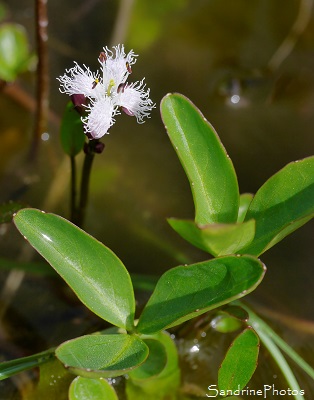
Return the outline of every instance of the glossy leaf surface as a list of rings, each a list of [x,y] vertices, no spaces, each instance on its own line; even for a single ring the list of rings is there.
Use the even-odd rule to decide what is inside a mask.
[[[200,224],[219,223],[229,223],[236,222],[238,213],[239,197],[237,178],[231,161],[214,129],[195,106],[185,97],[179,94],[169,94],[161,101],[161,111],[162,119],[174,148],[188,177],[190,183],[195,205],[195,222]]]
[[[137,326],[137,330],[142,333],[153,333],[166,328],[177,325],[182,322],[243,296],[253,290],[261,281],[265,272],[265,268],[261,262],[254,257],[248,256],[228,256],[187,266],[179,266],[168,271],[161,276],[152,295],[144,309],[141,315]]]
[[[79,376],[73,380],[70,386],[69,393],[69,400],[118,400],[117,394],[114,389],[106,380],[102,378],[95,379],[85,378]]]
[[[120,260],[110,249],[68,221],[56,215],[46,213],[33,209],[23,209],[16,214],[14,221],[18,229],[30,243],[52,266],[61,276],[73,290],[84,304],[97,315],[115,325],[128,330],[132,329],[133,323],[135,304],[133,289],[129,274]]]
[[[256,234],[252,243],[241,250],[242,254],[250,254],[259,255],[274,245],[286,236],[310,220],[314,215],[314,157],[310,157],[299,161],[290,163],[277,173],[270,178],[257,192],[250,205],[245,220],[256,219]]]
[[[129,370],[134,368],[144,362],[148,355],[149,350],[146,344],[138,336],[123,334],[113,334],[107,335],[96,334],[84,336],[65,342],[58,347],[56,351],[56,356],[65,366],[69,368],[75,373],[82,376],[91,377],[113,377],[125,374]]]
[[[72,102],[69,102],[66,107],[62,120],[61,124],[60,133],[61,144],[64,152],[70,156],[75,156],[83,149],[86,137],[83,130],[83,124],[80,117],[79,113],[75,109]]]
[[[165,367],[167,363],[167,357],[166,350],[164,346],[161,341],[151,338],[143,339],[144,343],[148,346],[149,350],[149,354],[147,358],[143,364],[129,373],[130,378],[137,380],[145,380],[150,378],[155,377],[162,372]]]
[[[248,328],[238,335],[229,348],[225,357],[220,367],[218,374],[218,385],[220,390],[228,391],[227,390],[233,391],[244,388],[251,378],[256,368],[259,349],[259,339],[253,328]]]
[[[238,249],[240,249],[249,244],[253,240],[255,233],[255,221],[251,220],[243,223],[235,224],[211,224],[205,225],[197,224],[189,220],[181,220],[170,218],[168,221],[172,228],[186,240],[195,246],[211,254],[216,257],[236,253]]]
[[[240,199],[238,215],[237,222],[241,223],[242,222],[244,221],[247,211],[254,196],[253,194],[249,193],[245,193],[240,195]]]
[[[211,327],[217,331],[222,333],[226,333],[233,332],[241,328],[243,326],[242,325],[241,321],[225,313],[221,312],[211,321]]]
[[[167,332],[158,332],[157,334],[149,335],[149,337],[159,341],[165,347],[167,358],[167,362],[164,368],[159,374],[152,376],[148,379],[137,379],[132,374],[138,370],[136,369],[129,374],[130,379],[127,380],[126,385],[126,391],[128,400],[139,400],[156,399],[161,400],[166,398],[170,400],[178,399],[176,395],[180,385],[180,369],[178,363],[178,351],[174,342]],[[142,337],[148,337],[146,335]]]

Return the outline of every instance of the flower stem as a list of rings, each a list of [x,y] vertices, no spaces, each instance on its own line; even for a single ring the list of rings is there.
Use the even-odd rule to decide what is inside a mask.
[[[95,147],[96,141],[89,141],[85,148],[85,159],[84,159],[80,191],[80,197],[79,206],[77,210],[77,214],[75,220],[76,226],[82,227],[84,223],[85,219],[86,210],[88,199],[89,189],[89,185],[91,170],[95,154]]]
[[[70,200],[71,220],[73,222],[75,222],[77,217],[76,218],[77,213],[76,202],[76,169],[75,156],[70,156],[71,168],[71,189]]]

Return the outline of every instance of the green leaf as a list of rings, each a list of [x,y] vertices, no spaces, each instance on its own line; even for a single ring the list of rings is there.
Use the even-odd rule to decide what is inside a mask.
[[[25,207],[25,204],[18,202],[9,201],[4,203],[0,204],[0,224],[4,223],[8,223],[12,221],[13,217],[14,214],[19,210]]]
[[[4,362],[0,363],[0,380],[8,378],[16,374],[41,365],[50,361],[54,358],[54,349],[50,349],[30,356],[19,358]]]
[[[249,314],[248,313],[242,306],[232,305],[226,305],[222,310],[222,312],[227,314],[243,322],[247,322],[249,318]]]
[[[229,223],[236,222],[238,213],[239,197],[237,178],[231,161],[214,129],[195,106],[185,97],[179,94],[169,94],[161,101],[161,115],[171,141],[175,150],[188,177],[190,183],[195,205],[195,222],[199,224],[220,223]]]
[[[167,357],[166,350],[164,346],[160,341],[153,338],[142,338],[144,342],[149,348],[149,354],[147,358],[143,364],[129,373],[130,378],[134,380],[146,380],[152,378],[154,378],[162,372],[165,367],[167,363]]]
[[[86,378],[78,376],[72,382],[70,386],[69,393],[69,400],[118,400],[117,394],[114,389],[106,380],[102,378],[94,379]]]
[[[314,157],[310,157],[302,160],[290,163],[277,173],[270,178],[257,192],[250,205],[245,220],[256,219],[256,234],[252,243],[240,250],[242,254],[250,254],[259,255],[277,243],[288,235],[314,217]]]
[[[83,126],[79,113],[75,110],[72,102],[69,102],[66,107],[62,120],[61,124],[60,133],[61,144],[64,152],[70,156],[75,156],[83,149],[85,142],[86,137],[84,133]]]
[[[26,31],[22,25],[5,23],[0,26],[0,79],[9,82],[14,81],[17,77],[18,74],[27,70],[33,61],[33,57],[29,53],[27,36]]]
[[[233,254],[238,250],[249,244],[253,240],[255,233],[255,221],[253,220],[238,224],[206,224],[208,225],[197,224],[189,220],[181,220],[170,218],[168,221],[172,228],[186,240],[195,246],[217,257],[218,256]]]
[[[227,353],[220,367],[218,374],[218,385],[220,390],[228,391],[227,390],[234,392],[236,390],[244,388],[251,378],[256,368],[259,349],[259,338],[253,329],[249,327],[236,337],[229,348]]]
[[[131,378],[126,381],[126,391],[128,400],[145,400],[149,399],[160,400],[164,400],[165,398],[173,400],[178,399],[176,394],[180,385],[180,369],[178,363],[178,352],[175,343],[167,332],[159,332],[156,334],[147,336],[147,335],[140,336],[157,340],[165,347],[167,358],[167,363],[163,370],[158,374],[153,376],[148,379],[137,379],[133,378],[133,372],[137,372],[137,368],[127,375]]]
[[[14,221],[18,229],[30,243],[52,266],[61,276],[73,290],[84,304],[97,315],[115,325],[128,330],[132,330],[134,317],[135,303],[133,289],[129,274],[120,260],[113,252],[98,241],[68,221],[56,215],[47,213],[34,209],[23,209],[16,214]]]
[[[238,215],[237,222],[240,223],[244,221],[246,214],[254,195],[250,193],[245,193],[240,195],[240,201]]]
[[[122,375],[143,363],[148,356],[149,351],[147,345],[138,337],[134,335],[122,334],[111,334],[107,335],[97,334],[80,337],[63,343],[56,350],[56,356],[65,366],[78,375],[95,378],[96,377],[114,377]]]
[[[142,333],[153,333],[178,324],[247,294],[253,290],[261,281],[265,272],[265,268],[259,260],[251,256],[229,256],[203,262],[188,266],[180,266],[172,269],[163,274],[159,280],[153,293],[143,311],[141,315],[137,326],[137,330]]]

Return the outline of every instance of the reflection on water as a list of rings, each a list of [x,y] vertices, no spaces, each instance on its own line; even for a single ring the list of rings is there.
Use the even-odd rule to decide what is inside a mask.
[[[145,76],[154,102],[158,103],[167,92],[181,92],[193,101],[217,130],[236,168],[241,192],[255,192],[266,179],[289,162],[313,154],[314,98],[314,26],[302,12],[305,2],[223,0],[218,1],[164,0],[154,4],[138,0],[130,14],[129,29],[124,41],[127,49],[132,47],[140,56],[131,80]],[[192,218],[194,213],[189,185],[168,139],[156,108],[146,124],[138,125],[134,119],[122,116],[104,139],[106,146],[104,153],[97,157],[91,183],[91,195],[86,229],[115,251],[131,271],[143,273],[160,273],[182,262],[186,256],[195,261],[204,259],[205,255],[186,244],[172,232],[166,221],[166,217]],[[58,139],[58,116],[62,115],[66,100],[58,91],[57,77],[76,60],[97,69],[95,58],[103,46],[111,44],[111,36],[118,14],[118,2],[92,0],[78,3],[70,0],[61,3],[49,2],[50,104],[53,111],[48,132],[43,133],[38,163],[28,161],[26,156],[33,130],[32,103],[1,93],[1,133],[0,163],[1,201],[14,195],[32,206],[40,208],[53,179],[63,161]],[[314,291],[312,242],[313,234],[312,221],[261,257],[268,267],[265,280],[251,297],[271,308],[306,319],[313,318],[313,307],[309,294]],[[33,1],[10,0],[9,18],[26,26],[32,43],[34,39],[34,22]],[[1,256],[14,258],[22,242],[12,226],[0,237]],[[299,28],[288,53],[281,57],[278,51],[298,18]],[[68,191],[62,188],[59,202],[47,210],[68,216]],[[18,80],[17,85],[33,99],[35,75],[27,74]],[[30,310],[25,325],[43,322]],[[36,348],[35,339],[30,339],[28,350]],[[56,290],[54,284],[48,283],[47,292]],[[22,345],[12,356],[24,354]],[[65,183],[69,172],[66,166],[63,172]],[[56,296],[52,295],[48,303],[55,304]],[[36,278],[44,288],[48,282]],[[60,308],[67,310],[68,298]],[[47,330],[40,338],[46,342]],[[1,273],[3,283],[8,273]],[[9,382],[4,384],[6,388],[10,392]],[[39,307],[36,298],[33,307]]]

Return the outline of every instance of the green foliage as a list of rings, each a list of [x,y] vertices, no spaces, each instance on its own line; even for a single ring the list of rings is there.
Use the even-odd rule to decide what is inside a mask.
[[[47,362],[51,360],[54,356],[54,350],[49,350],[34,355],[4,362],[0,364],[0,380],[5,379],[26,369],[35,367]]]
[[[74,157],[83,149],[86,137],[83,128],[83,124],[80,117],[78,112],[75,109],[72,102],[69,102],[66,107],[62,120],[60,130],[60,134],[61,144],[64,152],[68,155]]]
[[[78,377],[73,380],[70,386],[69,393],[69,400],[119,400],[113,388],[105,379],[101,378],[95,379],[91,379],[78,376]]]
[[[258,255],[264,252],[311,219],[314,215],[314,157],[310,157],[302,160],[290,163],[270,178],[258,191],[254,197],[249,207],[245,219],[248,220],[252,219],[256,220],[256,232],[254,240],[249,246],[244,247],[241,251],[242,254],[246,253]]]
[[[129,373],[129,378],[126,383],[126,391],[128,400],[148,400],[146,399],[163,400],[167,396],[168,400],[177,399],[176,394],[179,388],[180,382],[180,371],[178,361],[178,353],[174,342],[168,333],[164,332],[159,332],[156,334],[148,336],[144,335],[141,337],[153,339],[162,344],[165,350],[167,358],[166,364],[160,373],[152,375],[150,374],[148,379],[141,379],[142,374],[139,376],[136,369]],[[146,368],[145,364],[149,361],[148,360],[138,368]],[[149,367],[152,371],[153,366]]]
[[[314,214],[314,157],[289,164],[266,182],[254,197],[250,194],[239,195],[237,179],[232,163],[215,131],[195,106],[181,94],[169,94],[161,102],[161,114],[170,138],[189,179],[195,205],[195,221],[170,219],[169,224],[187,241],[218,258],[189,265],[181,265],[165,272],[158,280],[135,276],[134,281],[138,287],[154,291],[139,317],[138,323],[134,325],[135,303],[132,281],[124,265],[112,251],[77,227],[59,216],[32,209],[22,209],[13,217],[18,230],[68,284],[87,307],[97,315],[114,325],[110,330],[69,340],[56,348],[55,355],[68,370],[80,376],[70,386],[70,400],[99,399],[117,400],[115,392],[102,377],[114,377],[128,373],[126,391],[129,400],[163,399],[165,395],[174,400],[180,381],[177,350],[174,343],[168,334],[162,331],[240,298],[254,290],[264,277],[266,267],[256,257],[312,218]],[[232,343],[219,369],[218,382],[220,390],[235,390],[247,384],[256,368],[259,346],[258,336],[250,326],[247,308],[229,305],[220,310],[211,325],[218,331],[228,333],[246,327]],[[81,122],[72,105],[68,104],[61,127],[61,139],[64,151],[72,157],[82,150],[85,140]],[[275,343],[287,351],[307,373],[313,373],[311,369],[280,342],[276,336],[268,337],[262,328],[259,333],[268,350],[279,356],[279,363],[289,382],[298,387],[295,379]],[[3,379],[24,369],[50,361],[54,350],[43,354],[2,364],[0,375]],[[9,207],[9,219],[14,211]],[[256,330],[263,324],[258,323]]]
[[[215,256],[227,255],[232,253],[259,255],[264,252],[311,219],[314,215],[314,157],[290,163],[266,182],[259,190],[254,197],[250,194],[238,195],[237,179],[230,160],[214,130],[201,113],[190,101],[180,94],[169,94],[162,99],[161,108],[162,118],[171,141],[185,170],[190,182],[196,210],[195,221],[169,219],[170,226],[185,239],[195,246]]]
[[[147,334],[156,332],[179,324],[189,319],[241,297],[252,291],[261,281],[265,273],[265,268],[261,262],[255,258],[250,256],[228,256],[187,266],[179,266],[168,271],[163,274],[158,282],[152,295],[145,307],[140,317],[137,327],[138,332]]]
[[[17,228],[37,251],[44,257],[69,285],[85,305],[102,318],[115,325],[128,330],[132,330],[135,307],[133,288],[129,274],[120,260],[112,251],[73,224],[58,216],[33,209],[24,209],[16,214],[14,221]]]
[[[251,243],[255,234],[255,221],[252,219],[246,222],[230,224],[208,224],[204,225],[195,223],[194,221],[182,220],[172,218],[167,220],[172,228],[186,240],[195,246],[215,256],[216,257],[229,254],[234,254],[238,252],[238,250]]]
[[[239,335],[238,335],[229,348],[227,353],[220,367],[218,375],[218,383],[219,389],[225,391],[229,390],[234,391],[240,388],[241,389],[249,382],[256,368],[259,349],[259,338],[252,328],[249,327]]]
[[[149,354],[147,358],[143,364],[129,373],[129,376],[134,380],[144,380],[149,379],[158,375],[163,371],[167,363],[167,355],[166,350],[162,342],[153,338],[146,338],[148,339],[143,339],[144,343],[148,346]]]
[[[161,102],[162,118],[171,141],[185,170],[190,183],[195,205],[195,222],[199,224],[220,223],[229,223],[236,222],[239,208],[239,196],[237,178],[231,161],[227,154],[214,129],[195,106],[185,97],[179,94],[166,95]]]
[[[9,82],[11,82],[15,80],[19,74],[28,70],[33,66],[35,59],[34,55],[31,55],[29,51],[27,35],[25,30],[21,25],[15,24],[8,23],[0,25],[0,79]]]
[[[58,359],[72,371],[78,375],[86,377],[114,377],[125,374],[131,369],[143,363],[148,356],[149,350],[147,345],[138,336],[123,334],[110,334],[108,335],[98,334],[87,335],[65,342],[58,347],[55,352]]]

